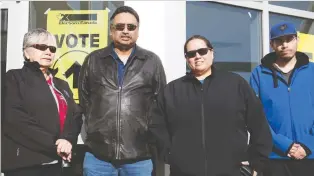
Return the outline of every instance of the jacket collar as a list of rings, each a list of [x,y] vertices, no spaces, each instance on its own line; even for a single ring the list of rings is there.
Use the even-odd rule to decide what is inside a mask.
[[[262,66],[262,70],[272,74],[273,80],[274,88],[277,88],[278,86],[278,71],[274,68],[273,63],[275,63],[277,56],[275,52],[272,52],[268,54],[263,58],[262,58],[261,62],[263,67]],[[296,56],[297,62],[294,68],[294,70],[298,69],[302,67],[306,67],[309,63],[309,57],[305,54],[301,52],[296,52]]]
[[[42,74],[42,71],[40,69],[40,65],[39,63],[35,61],[35,62],[24,61],[24,67],[25,67],[36,73],[38,73]],[[52,74],[52,76],[56,76],[54,75],[58,72],[57,68],[56,70],[49,68],[48,69],[48,73]]]
[[[197,80],[195,76],[192,72],[186,72],[186,75],[184,76],[184,80],[191,80],[189,81],[193,80]],[[207,77],[205,79],[209,77],[212,77],[216,75],[217,74],[217,70],[213,65],[211,68],[212,73],[211,71],[211,75],[210,75]]]
[[[134,55],[135,58],[144,60],[147,59],[148,55],[143,48],[140,47],[136,44],[135,43],[134,50],[135,48]],[[104,48],[103,47],[102,53],[102,57],[107,58],[109,57],[107,56],[111,56],[114,57],[112,56],[113,54],[112,52],[113,44],[112,42],[110,45]]]
[[[263,66],[269,69],[273,69],[274,68],[273,66],[273,62],[274,64],[277,58],[277,56],[275,52],[272,52],[268,54],[262,58],[261,62],[262,66]],[[301,52],[298,52],[297,50],[296,54],[297,62],[295,66],[295,68],[299,68],[303,66],[308,65],[309,61],[309,57],[305,54]]]

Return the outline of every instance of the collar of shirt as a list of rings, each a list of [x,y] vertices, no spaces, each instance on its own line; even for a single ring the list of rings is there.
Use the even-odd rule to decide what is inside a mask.
[[[112,50],[112,54],[113,58],[119,62],[123,63],[114,49],[114,43],[112,43],[111,46]],[[132,49],[132,51],[128,59],[129,62],[129,59],[133,57],[135,53],[136,48],[136,44]]]

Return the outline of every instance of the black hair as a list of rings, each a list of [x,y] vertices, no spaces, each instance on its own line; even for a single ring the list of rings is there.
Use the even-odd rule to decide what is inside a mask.
[[[198,35],[194,35],[191,37],[185,42],[184,47],[184,53],[188,52],[187,51],[187,45],[190,41],[195,39],[199,39],[203,40],[206,44],[208,48],[213,49],[213,47],[209,40],[204,37],[205,36]]]
[[[136,19],[138,23],[140,22],[138,13],[132,8],[128,6],[120,6],[122,7],[118,7],[112,15],[110,19],[111,22],[115,17],[117,15],[121,13],[129,13],[133,15]]]

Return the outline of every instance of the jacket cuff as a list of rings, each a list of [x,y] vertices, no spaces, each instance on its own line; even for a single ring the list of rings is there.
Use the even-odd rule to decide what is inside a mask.
[[[298,144],[302,145],[301,146],[305,151],[306,152],[306,156],[308,156],[312,154],[311,150],[305,145],[302,143],[298,142]]]
[[[290,145],[285,153],[285,155],[286,157],[289,153],[294,144],[295,143],[291,143],[291,145]]]

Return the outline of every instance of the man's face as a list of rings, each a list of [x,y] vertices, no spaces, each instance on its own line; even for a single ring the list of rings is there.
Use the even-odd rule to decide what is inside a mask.
[[[270,43],[272,48],[276,53],[279,58],[286,59],[291,59],[294,57],[297,50],[298,39],[296,35],[287,35],[285,36],[279,37],[272,40],[271,41]]]
[[[206,43],[201,39],[192,39],[187,45],[187,47],[186,60],[190,68],[193,73],[204,73],[208,70],[209,70],[212,65],[213,61],[213,50],[207,47]]]
[[[136,42],[138,38],[139,25],[136,19],[132,14],[128,13],[121,13],[117,15],[116,15],[112,22],[111,27],[110,34],[115,46],[120,47],[118,46],[128,49],[133,47]]]

